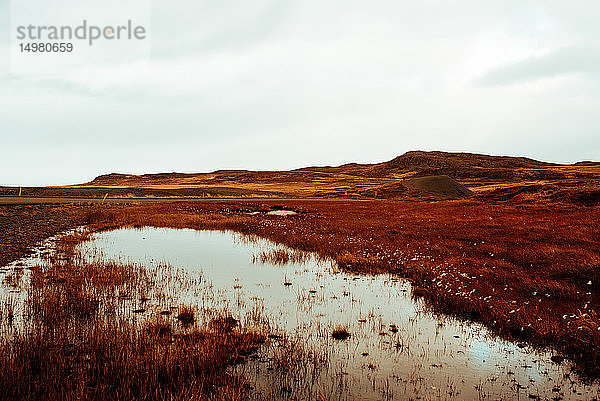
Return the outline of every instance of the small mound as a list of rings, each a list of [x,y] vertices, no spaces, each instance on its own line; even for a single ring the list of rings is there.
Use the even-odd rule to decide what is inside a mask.
[[[445,175],[440,175],[438,176],[429,176],[406,179],[401,182],[404,186],[414,191],[418,191],[430,195],[445,199],[458,199],[468,197],[475,194],[467,188],[450,177]]]

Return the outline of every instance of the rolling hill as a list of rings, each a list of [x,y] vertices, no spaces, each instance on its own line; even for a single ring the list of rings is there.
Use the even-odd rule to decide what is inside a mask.
[[[98,176],[90,182],[63,188],[84,190],[112,191],[118,196],[141,196],[256,197],[328,197],[430,199],[456,199],[470,197],[495,201],[533,201],[538,200],[575,202],[585,204],[596,204],[600,199],[600,163],[584,162],[568,165],[549,163],[522,157],[494,156],[480,154],[462,153],[411,151],[385,162],[373,164],[352,163],[334,167],[308,167],[287,171],[218,170],[210,173],[166,173],[135,175],[116,173]]]

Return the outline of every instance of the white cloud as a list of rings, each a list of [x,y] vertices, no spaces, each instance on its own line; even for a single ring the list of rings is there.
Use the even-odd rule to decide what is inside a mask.
[[[482,76],[477,82],[481,85],[497,86],[498,85],[508,85],[545,78],[552,78],[568,74],[585,74],[594,79],[600,78],[600,46],[588,47],[582,47],[572,46],[570,47],[562,47],[553,51],[540,55],[531,56],[525,59],[510,63],[493,69]]]
[[[600,94],[597,70],[600,28],[592,16],[600,10],[597,2],[523,1],[383,1],[369,4],[361,1],[201,1],[179,0],[153,3],[151,63],[141,60],[104,67],[91,66],[83,73],[40,77],[0,75],[0,114],[3,157],[0,162],[0,184],[49,184],[85,181],[102,172],[197,171],[231,168],[275,169],[356,161],[383,161],[411,149],[435,149],[523,155],[558,161],[600,158],[597,134]],[[24,154],[30,155],[27,168],[14,170]]]

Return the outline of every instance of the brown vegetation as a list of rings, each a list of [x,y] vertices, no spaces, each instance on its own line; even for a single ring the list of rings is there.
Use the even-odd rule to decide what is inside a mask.
[[[347,328],[345,327],[339,326],[341,327],[336,327],[332,332],[332,337],[336,340],[345,340],[349,338],[350,334]]]
[[[284,265],[290,263],[301,263],[307,261],[311,255],[309,253],[298,250],[281,248],[276,248],[265,251],[261,251],[258,255],[253,255],[252,259],[253,263],[271,263],[277,265]]]
[[[177,316],[177,318],[182,324],[187,325],[194,323],[195,319],[195,313],[194,308],[191,307],[186,305],[181,308],[179,313]]]
[[[141,266],[122,265],[117,263],[85,262],[74,255],[74,244],[84,238],[83,233],[60,239],[57,245],[58,255],[32,271],[23,311],[17,316],[6,317],[1,313],[0,327],[4,333],[15,333],[0,337],[0,400],[41,400],[74,399],[99,400],[124,400],[205,399],[209,396],[219,399],[242,399],[246,391],[246,385],[241,377],[231,377],[226,371],[227,367],[255,351],[264,340],[264,335],[236,331],[218,332],[209,328],[193,327],[180,331],[167,320],[158,315],[148,319],[139,319],[116,311],[128,305],[125,300],[130,299],[134,291],[147,290],[154,285],[147,271]],[[180,316],[185,313],[188,326],[194,322],[193,309],[182,306]]]
[[[600,163],[587,162],[565,165],[543,162],[521,157],[491,156],[481,154],[413,151],[399,156],[389,161],[373,164],[350,163],[336,167],[309,167],[288,171],[269,171],[221,170],[209,173],[196,173],[192,174],[170,173],[136,175],[118,174],[103,175],[86,184],[64,188],[43,189],[45,193],[62,193],[85,194],[110,192],[111,196],[210,197],[305,197],[327,198],[336,197],[370,199],[392,198],[411,199],[457,199],[467,197],[475,193],[484,199],[506,200],[522,202],[541,201],[551,202],[558,201],[590,205],[600,205]],[[9,188],[0,191],[0,195],[17,191]]]
[[[600,320],[596,314],[599,305],[600,263],[600,232],[596,223],[600,217],[599,209],[563,205],[537,206],[483,204],[475,201],[452,201],[431,203],[378,201],[362,202],[288,201],[286,207],[302,212],[294,216],[251,215],[248,210],[271,210],[276,204],[268,202],[204,203],[177,203],[136,207],[123,211],[109,211],[95,217],[92,222],[100,229],[125,225],[205,229],[230,229],[267,238],[302,251],[317,251],[321,256],[335,259],[342,268],[365,273],[388,272],[411,279],[418,289],[414,294],[424,296],[435,309],[481,320],[501,335],[526,338],[536,343],[553,345],[575,359],[590,372],[600,364]]]
[[[28,188],[32,194],[56,196],[110,196],[219,197],[314,197],[359,198],[363,201],[204,201],[126,206],[102,205],[16,205],[0,207],[0,267],[25,255],[35,242],[85,223],[95,230],[145,226],[229,230],[260,236],[292,248],[276,248],[254,255],[254,262],[282,264],[305,261],[311,251],[336,261],[340,269],[369,274],[387,272],[412,280],[414,297],[424,297],[431,309],[480,320],[502,337],[528,339],[534,344],[554,346],[560,353],[552,359],[573,358],[582,372],[597,377],[600,364],[600,231],[597,224],[600,214],[600,163],[559,165],[518,158],[436,152],[410,152],[387,162],[369,165],[352,164],[336,167],[314,167],[285,172],[219,171],[207,174],[111,175],[100,177],[87,185],[68,188]],[[240,331],[239,321],[228,315],[217,316],[201,328],[199,310],[192,305],[180,305],[156,314],[137,305],[125,317],[111,314],[123,300],[143,298],[154,284],[152,276],[139,267],[113,263],[85,263],[73,257],[76,244],[88,237],[84,231],[57,241],[57,255],[50,255],[47,263],[32,271],[24,308],[12,296],[0,300],[0,326],[10,327],[13,334],[0,337],[0,399],[204,399],[209,395],[231,399],[242,398],[246,389],[242,378],[228,376],[226,368],[254,351],[264,336]],[[17,268],[4,277],[3,284],[14,289],[23,284],[23,269]],[[279,364],[293,369],[299,355],[282,351]],[[298,211],[297,215],[279,216],[265,213],[282,209]],[[348,332],[341,328],[332,332],[332,338],[347,338]],[[13,195],[15,188],[0,188],[0,195]]]

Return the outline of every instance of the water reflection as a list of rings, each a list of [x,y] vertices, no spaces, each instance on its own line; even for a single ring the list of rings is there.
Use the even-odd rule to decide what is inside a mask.
[[[428,312],[421,301],[412,299],[410,284],[386,275],[358,276],[337,272],[331,264],[313,258],[301,263],[292,263],[282,266],[269,263],[252,263],[253,256],[277,246],[265,240],[251,241],[231,232],[155,229],[123,229],[101,234],[85,246],[100,251],[108,258],[147,264],[170,263],[202,278],[202,294],[186,294],[208,299],[243,321],[258,311],[267,318],[273,336],[258,358],[235,368],[247,375],[256,387],[255,396],[279,399],[349,399],[377,400],[390,398],[453,399],[555,399],[589,399],[598,394],[597,386],[584,385],[570,376],[568,367],[550,362],[551,353],[537,353],[493,337],[484,327]],[[350,333],[349,338],[340,342],[330,335],[336,327],[342,327]],[[287,338],[286,345],[279,344],[279,336]],[[287,353],[296,361],[285,361]]]
[[[121,229],[95,235],[93,240],[78,246],[87,259],[99,258],[146,265],[159,271],[161,265],[168,264],[184,270],[195,285],[184,285],[177,281],[165,282],[161,291],[170,295],[170,299],[146,293],[141,317],[155,315],[182,302],[198,306],[200,310],[224,309],[245,325],[261,325],[269,330],[270,338],[255,358],[233,368],[247,377],[254,386],[252,399],[355,400],[414,399],[577,399],[588,400],[598,396],[598,385],[582,383],[572,376],[566,362],[561,365],[549,361],[552,354],[535,352],[528,347],[522,348],[493,336],[482,326],[429,312],[420,300],[412,299],[410,283],[386,275],[364,276],[339,273],[333,264],[310,257],[301,262],[282,265],[267,262],[257,263],[256,255],[284,247],[266,241],[226,232],[144,228],[140,229]],[[27,267],[34,267],[52,247],[45,243],[32,258],[16,262],[0,271],[2,282],[17,269],[25,271],[17,280],[27,280]],[[8,291],[17,304],[24,299],[24,294],[7,283],[1,291]],[[343,329],[351,335],[341,341],[332,337],[334,329]]]

